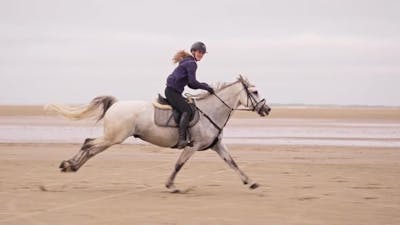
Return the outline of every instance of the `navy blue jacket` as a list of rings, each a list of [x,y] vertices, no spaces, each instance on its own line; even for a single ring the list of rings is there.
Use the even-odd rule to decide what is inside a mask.
[[[189,56],[180,61],[178,66],[175,69],[172,74],[168,76],[167,81],[167,86],[174,89],[175,90],[180,93],[182,93],[186,85],[193,89],[198,89],[209,90],[212,88],[206,83],[204,83],[197,81],[196,76],[197,64],[193,56]]]

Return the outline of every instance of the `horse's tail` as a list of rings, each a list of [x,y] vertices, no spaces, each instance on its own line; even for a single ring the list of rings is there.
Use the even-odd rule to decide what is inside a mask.
[[[112,96],[98,96],[91,101],[88,105],[73,107],[64,105],[50,104],[45,106],[45,111],[52,111],[65,117],[69,119],[75,120],[79,120],[87,118],[96,118],[98,122],[104,117],[107,110],[118,100]]]

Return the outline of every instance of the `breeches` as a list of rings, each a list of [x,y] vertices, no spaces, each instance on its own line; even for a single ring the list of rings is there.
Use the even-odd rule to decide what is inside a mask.
[[[189,104],[190,103],[187,103],[185,98],[179,93],[172,88],[168,87],[166,87],[165,91],[165,95],[168,101],[174,109],[175,109],[181,114],[186,111],[190,119],[192,116],[192,110]]]

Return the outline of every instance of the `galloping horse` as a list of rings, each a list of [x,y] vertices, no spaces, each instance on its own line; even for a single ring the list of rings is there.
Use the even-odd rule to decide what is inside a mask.
[[[75,172],[89,159],[113,145],[121,143],[128,137],[133,136],[141,139],[147,142],[163,147],[173,147],[176,143],[178,139],[178,135],[177,128],[157,126],[154,121],[154,107],[151,102],[137,101],[117,101],[113,96],[100,96],[93,99],[88,105],[80,107],[73,107],[51,104],[46,106],[46,110],[53,111],[70,119],[80,120],[86,118],[96,118],[99,120],[104,119],[104,135],[95,139],[87,138],[78,153],[72,158],[61,163],[60,168],[62,172]],[[166,183],[166,187],[172,191],[177,191],[174,185],[174,180],[177,174],[186,161],[197,151],[211,149],[218,153],[221,158],[233,169],[238,173],[243,183],[253,189],[257,188],[258,184],[252,181],[236,164],[228,152],[226,147],[223,143],[223,129],[227,123],[233,111],[242,106],[249,110],[257,112],[261,116],[269,115],[270,109],[266,104],[265,99],[261,99],[255,86],[250,83],[247,78],[240,75],[236,81],[231,83],[224,83],[214,87],[215,93],[213,94],[204,93],[194,96],[196,106],[200,113],[200,120],[190,130],[192,146],[185,147],[178,160],[172,173]]]

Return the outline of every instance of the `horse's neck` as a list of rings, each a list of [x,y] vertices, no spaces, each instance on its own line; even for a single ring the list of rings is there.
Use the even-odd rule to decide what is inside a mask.
[[[215,96],[211,95],[204,99],[200,100],[197,104],[200,109],[205,113],[210,116],[211,116],[214,121],[221,126],[226,122],[227,118],[231,112],[231,110],[237,107],[239,101],[240,83],[236,83],[231,86],[224,88],[216,93],[221,100]]]

